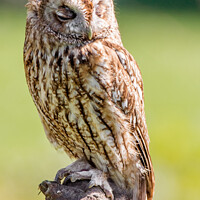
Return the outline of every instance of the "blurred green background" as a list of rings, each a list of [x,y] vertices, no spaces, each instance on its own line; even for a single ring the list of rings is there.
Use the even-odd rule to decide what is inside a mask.
[[[145,0],[137,1],[117,1],[116,10],[124,46],[133,54],[139,65],[143,75],[145,95],[145,107],[149,132],[151,140],[150,149],[155,170],[156,182],[155,200],[200,200],[200,13],[198,0],[171,0],[161,1],[155,0],[149,1]],[[41,200],[44,196],[38,194],[38,184],[45,179],[52,180],[57,170],[67,165],[71,162],[64,153],[56,152],[47,141],[35,107],[28,92],[24,74],[22,57],[26,15],[23,1],[1,0],[0,5],[0,88],[1,92],[0,111],[0,199],[15,200]]]

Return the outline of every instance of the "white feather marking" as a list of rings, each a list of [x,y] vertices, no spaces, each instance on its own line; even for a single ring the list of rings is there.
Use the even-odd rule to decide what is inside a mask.
[[[138,84],[137,86],[137,90],[139,94],[140,99],[143,100],[143,93],[140,87],[139,86]]]
[[[122,102],[122,108],[125,109],[128,107],[128,100],[126,98],[126,100]]]

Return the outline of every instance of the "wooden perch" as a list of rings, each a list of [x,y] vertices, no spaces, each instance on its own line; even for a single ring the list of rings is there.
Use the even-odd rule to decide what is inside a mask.
[[[58,182],[46,181],[42,182],[39,186],[39,187],[41,191],[45,196],[45,200],[110,200],[110,198],[107,198],[104,193],[100,187],[95,187],[88,189],[88,187],[89,181],[82,180],[84,181],[76,181],[75,183],[67,182],[66,185],[62,185],[57,183]],[[112,187],[115,200],[131,200],[130,196],[127,192],[122,189],[118,187],[111,181],[109,181],[111,187]]]

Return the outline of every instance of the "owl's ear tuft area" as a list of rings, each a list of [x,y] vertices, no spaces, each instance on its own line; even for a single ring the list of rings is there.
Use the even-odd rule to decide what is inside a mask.
[[[41,1],[39,0],[29,0],[29,2],[24,6],[26,7],[28,11],[38,11],[39,7],[41,3]]]
[[[25,6],[27,9],[27,20],[30,22],[34,23],[36,19],[37,20],[38,19],[39,7],[40,9],[41,1],[39,0],[29,0],[29,1]]]
[[[98,3],[96,4],[101,5],[111,6],[111,8],[113,4],[113,0],[98,0]]]
[[[101,18],[107,19],[108,15],[110,15],[113,11],[113,0],[99,0],[95,7],[96,9],[96,15]]]

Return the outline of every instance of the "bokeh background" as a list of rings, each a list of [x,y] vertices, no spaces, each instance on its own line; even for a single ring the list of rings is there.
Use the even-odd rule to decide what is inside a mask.
[[[117,0],[116,5],[116,12],[119,22],[121,34],[125,47],[133,54],[141,69],[144,82],[146,115],[151,140],[150,149],[155,170],[156,182],[155,200],[200,200],[200,13],[200,0]],[[25,0],[0,0],[0,89],[1,93],[0,106],[0,199],[15,200],[42,200],[43,196],[38,194],[38,184],[45,179],[52,180],[57,170],[67,165],[71,162],[64,153],[55,151],[46,138],[36,110],[28,91],[24,74],[22,57],[26,15],[25,5]]]

